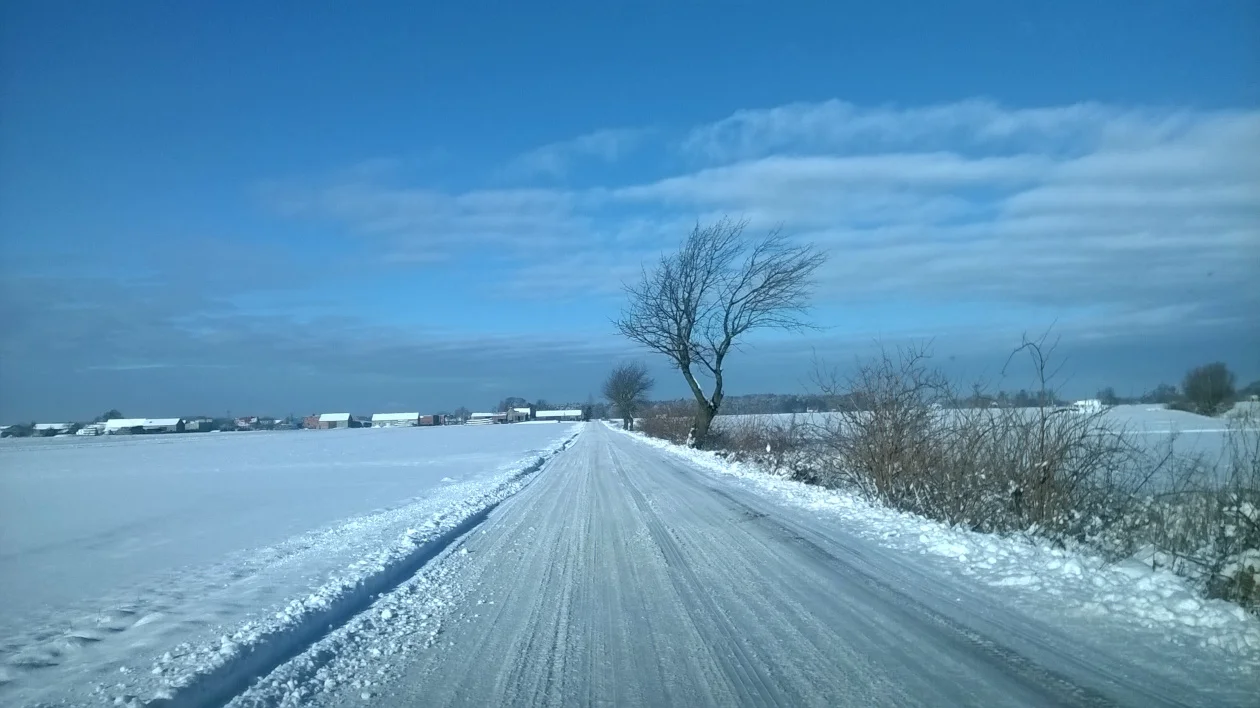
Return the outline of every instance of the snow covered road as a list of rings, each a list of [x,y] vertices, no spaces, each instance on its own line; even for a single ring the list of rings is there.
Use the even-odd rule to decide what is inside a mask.
[[[1160,632],[1100,621],[1093,627],[1047,621],[1045,613],[1028,613],[976,580],[940,572],[938,565],[856,536],[837,519],[777,500],[601,425],[588,425],[572,447],[554,457],[527,487],[375,606],[236,698],[233,705],[646,705],[712,706],[968,705],[1245,705],[1255,697],[1256,676],[1208,649],[1168,643]]]

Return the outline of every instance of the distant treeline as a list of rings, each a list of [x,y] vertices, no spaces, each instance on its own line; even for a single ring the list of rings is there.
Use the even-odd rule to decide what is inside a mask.
[[[722,415],[774,414],[799,414],[811,412],[864,410],[870,407],[859,392],[836,396],[763,393],[727,396],[722,403]],[[1118,395],[1113,387],[1107,387],[1097,392],[1095,397],[1104,406],[1136,404],[1166,405],[1172,408],[1211,414],[1210,407],[1195,402],[1201,395],[1197,390],[1201,380],[1214,378],[1218,373],[1209,366],[1191,371],[1187,376],[1187,392],[1172,384],[1161,384],[1138,396]],[[960,407],[1016,407],[1066,406],[1072,403],[1051,391],[1000,391],[992,393],[974,389],[971,393],[958,399],[956,405]],[[644,414],[664,414],[675,411],[685,416],[695,404],[691,399],[648,401],[641,409]],[[1223,383],[1218,394],[1221,404],[1260,396],[1260,381],[1254,381],[1235,392],[1230,382]]]

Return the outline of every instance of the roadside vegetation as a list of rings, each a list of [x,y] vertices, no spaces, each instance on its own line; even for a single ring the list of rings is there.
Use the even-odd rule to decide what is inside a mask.
[[[1141,397],[1123,398],[1107,387],[1093,400],[1070,405],[1055,386],[1054,344],[1045,337],[1021,342],[1008,359],[1004,376],[1023,372],[1031,386],[1012,394],[975,385],[963,389],[934,365],[927,347],[905,347],[859,361],[847,376],[821,362],[815,365],[812,392],[791,399],[791,406],[808,405],[801,416],[719,416],[725,396],[724,362],[746,333],[759,328],[802,329],[813,276],[825,257],[810,245],[793,245],[776,232],[748,245],[744,239],[745,222],[722,221],[695,228],[677,252],[665,256],[626,291],[629,299],[616,326],[629,340],[666,357],[684,378],[695,400],[650,404],[641,399],[652,383],[643,367],[624,365],[611,373],[604,390],[627,428],[635,424],[645,434],[758,465],[769,472],[814,485],[848,490],[884,505],[977,532],[1029,535],[1063,547],[1084,547],[1110,561],[1139,560],[1189,578],[1209,597],[1228,599],[1260,614],[1260,417],[1253,403],[1231,412],[1225,459],[1179,453],[1175,434],[1155,445],[1107,413],[1115,405],[1140,402],[1217,417],[1260,393],[1260,381],[1236,391],[1234,374],[1220,361],[1187,371],[1180,388],[1163,383]],[[753,397],[774,412],[784,397]]]
[[[708,446],[729,459],[752,463],[771,473],[823,487],[848,490],[888,506],[977,532],[1036,536],[1061,547],[1084,548],[1110,561],[1136,560],[1186,576],[1208,597],[1228,599],[1260,614],[1260,419],[1251,406],[1225,420],[1229,430],[1224,458],[1179,453],[1175,434],[1155,445],[1108,414],[1109,406],[1072,407],[1061,404],[1053,389],[1052,347],[1043,339],[1021,342],[1007,366],[1030,368],[1040,405],[1018,406],[971,386],[964,394],[933,365],[928,350],[914,347],[886,352],[857,364],[849,376],[819,364],[814,374],[815,395],[830,403],[821,413],[797,415],[721,417],[715,422]],[[692,430],[688,408],[675,404],[656,406],[638,422],[642,433],[684,444]]]

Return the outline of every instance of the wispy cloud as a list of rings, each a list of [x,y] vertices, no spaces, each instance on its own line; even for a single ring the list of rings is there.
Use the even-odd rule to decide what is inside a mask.
[[[551,143],[528,151],[511,159],[502,169],[503,176],[516,179],[541,176],[555,178],[565,177],[575,164],[584,161],[592,161],[605,164],[615,162],[634,149],[650,134],[650,130],[622,128],[600,130],[582,135],[572,139]]]
[[[612,293],[614,284],[682,236],[692,224],[727,214],[747,217],[754,231],[781,226],[791,235],[818,243],[833,254],[821,283],[824,297],[836,302],[889,299],[1025,304],[1141,321],[1132,312],[1240,323],[1260,308],[1260,288],[1253,274],[1260,257],[1260,130],[1260,110],[1199,111],[1084,104],[1019,110],[978,100],[919,108],[862,108],[836,101],[740,113],[690,130],[680,144],[702,166],[647,182],[602,184],[582,189],[499,189],[450,193],[362,179],[309,189],[294,200],[306,215],[334,219],[367,236],[385,236],[381,247],[398,260],[451,257],[489,247],[511,257],[515,284],[545,293]],[[538,166],[571,153],[615,157],[621,138],[585,136],[535,151]]]
[[[1144,147],[1204,126],[1205,118],[1223,122],[1246,114],[1227,112],[1208,114],[1187,109],[1131,108],[1089,102],[1038,108],[1009,108],[983,98],[952,103],[909,107],[884,106],[864,107],[838,100],[815,103],[795,103],[767,109],[742,110],[716,122],[692,128],[680,142],[683,150],[694,157],[719,162],[759,157],[778,152],[853,151],[875,153],[908,148],[939,149],[1029,150],[1040,153],[1086,152],[1104,147]]]

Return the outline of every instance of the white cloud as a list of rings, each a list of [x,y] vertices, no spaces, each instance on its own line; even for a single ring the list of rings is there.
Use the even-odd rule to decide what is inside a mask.
[[[1118,107],[1091,103],[1032,109],[1010,109],[978,100],[924,108],[861,108],[837,101],[742,112],[691,131],[683,143],[691,155],[706,160],[708,166],[640,183],[609,183],[583,190],[539,189],[478,190],[461,193],[389,187],[365,179],[289,196],[282,203],[291,210],[330,217],[366,234],[383,234],[394,258],[421,260],[487,246],[513,257],[516,284],[526,290],[546,283],[548,292],[605,293],[695,224],[727,214],[749,218],[753,232],[782,225],[789,234],[817,242],[832,253],[821,292],[835,302],[892,297],[908,301],[1012,303],[1083,313],[1097,321],[1101,312],[1152,326],[1174,317],[1240,322],[1260,306],[1260,159],[1260,111],[1205,111]],[[585,136],[534,151],[535,166],[562,166],[576,153],[610,160],[620,154],[620,138]]]
[[[542,176],[557,178],[566,176],[574,163],[581,160],[592,160],[605,163],[613,163],[625,155],[643,140],[648,131],[640,129],[607,129],[593,132],[568,140],[552,143],[533,149],[510,160],[502,170],[504,176],[515,178]]]
[[[953,103],[919,107],[860,107],[837,99],[819,103],[795,103],[768,109],[742,110],[722,120],[692,129],[681,142],[684,150],[693,156],[716,161],[728,161],[784,152],[844,150],[870,152],[908,147],[927,149],[978,147],[995,150],[1014,144],[1040,151],[1084,150],[1104,144],[1140,146],[1161,141],[1200,124],[1204,115],[1192,111],[1148,108],[1125,108],[1096,103],[1079,103],[1066,106],[1012,109],[982,98]],[[1224,119],[1233,114],[1220,113]]]

